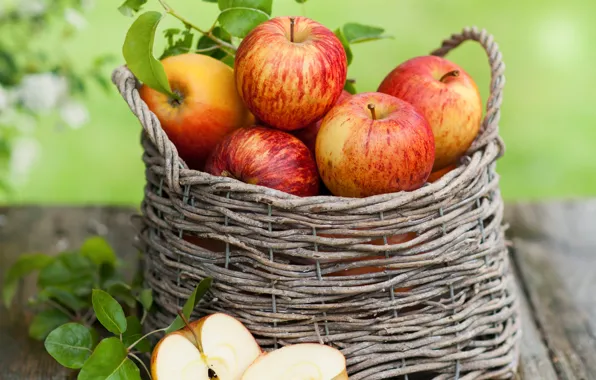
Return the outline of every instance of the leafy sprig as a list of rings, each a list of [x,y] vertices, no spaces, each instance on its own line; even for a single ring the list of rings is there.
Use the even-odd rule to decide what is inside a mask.
[[[149,370],[138,354],[150,352],[152,348],[148,336],[158,333],[169,333],[184,327],[196,306],[211,286],[211,279],[205,279],[198,284],[176,317],[169,326],[144,334],[142,326],[149,310],[153,307],[152,291],[141,287],[142,280],[135,278],[132,284],[127,284],[119,273],[120,264],[114,251],[102,237],[91,237],[75,252],[64,252],[54,256],[38,253],[22,255],[7,271],[4,278],[3,300],[7,308],[11,305],[20,280],[34,272],[38,272],[38,292],[29,302],[37,312],[29,328],[30,338],[43,341],[47,352],[62,366],[79,371],[78,380],[96,379],[141,379],[141,368],[151,377]]]
[[[271,18],[273,7],[273,0],[202,0],[209,3],[217,3],[220,12],[210,28],[205,29],[197,25],[175,10],[164,0],[157,0],[165,13],[150,11],[140,14],[130,27],[123,46],[123,54],[128,67],[139,80],[154,89],[175,98],[178,96],[172,92],[160,60],[170,56],[187,53],[195,53],[208,55],[222,61],[230,66],[234,65],[234,56],[238,46],[244,37],[257,26]],[[352,63],[353,57],[351,46],[358,43],[377,40],[391,37],[385,34],[383,28],[350,22],[335,30],[335,34],[343,44],[348,60],[348,65]],[[176,18],[183,24],[183,28],[170,28],[163,31],[167,46],[158,61],[153,55],[155,36],[158,25],[165,15]],[[133,15],[141,10],[147,0],[126,0],[119,9],[126,15]],[[352,93],[356,92],[354,79],[350,79],[346,82],[345,89]],[[295,0],[303,4],[306,0]]]

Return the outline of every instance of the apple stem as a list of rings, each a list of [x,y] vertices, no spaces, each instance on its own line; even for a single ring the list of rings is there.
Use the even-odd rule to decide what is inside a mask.
[[[178,316],[181,318],[185,325],[192,333],[196,343],[195,345],[199,350],[200,353],[203,354],[203,351],[202,346],[195,331],[190,327],[188,319],[185,316],[182,311],[183,310],[178,310]]]
[[[373,121],[374,120],[378,119],[376,117],[375,105],[373,104],[368,104],[368,109],[370,110]]]
[[[290,17],[290,41],[293,42],[294,42],[294,31],[295,21],[295,17]]]
[[[443,75],[440,79],[441,83],[442,82],[449,77],[458,77],[460,74],[459,70],[453,70]]]

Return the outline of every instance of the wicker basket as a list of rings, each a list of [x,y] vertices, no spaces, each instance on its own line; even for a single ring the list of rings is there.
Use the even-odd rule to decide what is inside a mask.
[[[505,243],[502,222],[503,205],[494,166],[505,149],[497,132],[505,70],[496,44],[486,31],[468,28],[448,39],[432,54],[442,56],[468,39],[479,42],[487,52],[492,74],[486,115],[479,136],[458,168],[418,190],[356,199],[327,196],[301,198],[266,188],[187,169],[156,117],[139,97],[137,80],[126,67],[117,68],[112,79],[144,128],[142,139],[147,180],[142,208],[141,238],[147,282],[154,289],[156,310],[147,317],[149,327],[162,327],[168,324],[199,279],[213,277],[213,289],[195,311],[196,317],[216,311],[226,312],[242,320],[265,349],[301,342],[323,342],[341,349],[348,361],[350,379],[501,379],[513,377],[517,366],[520,326],[517,303]],[[414,237],[394,245],[392,236]],[[366,273],[354,274],[356,268],[363,268]]]

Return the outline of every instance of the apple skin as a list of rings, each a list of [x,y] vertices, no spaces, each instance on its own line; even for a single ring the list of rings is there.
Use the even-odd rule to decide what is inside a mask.
[[[441,169],[432,172],[427,180],[427,182],[432,183],[436,182],[446,174],[451,171],[457,168],[457,164],[451,164]]]
[[[315,161],[310,151],[299,139],[289,133],[266,127],[254,126],[236,130],[230,134],[216,147],[206,163],[205,171],[211,174],[219,176],[228,176],[246,183],[268,187],[298,196],[313,196],[318,194],[319,188],[319,178]]]
[[[395,96],[412,104],[426,117],[433,131],[436,151],[433,170],[436,171],[456,162],[468,150],[478,133],[481,124],[482,114],[482,106],[481,97],[475,82],[460,66],[444,58],[435,56],[419,56],[411,59],[399,65],[386,76],[377,91]],[[453,71],[458,71],[458,76],[447,75],[441,82],[442,77]]]
[[[306,127],[324,116],[338,99],[343,89],[347,75],[347,60],[344,48],[338,38],[328,28],[306,17],[295,17],[294,34],[294,42],[291,41],[291,17],[276,17],[255,27],[239,45],[235,59],[235,73],[237,87],[241,97],[254,115],[265,124],[286,131],[290,131]]]
[[[348,197],[363,197],[394,192],[416,190],[424,184],[431,171],[435,155],[434,139],[428,122],[412,105],[395,97],[380,93],[369,92],[355,95],[332,109],[324,118],[316,142],[316,159],[322,180],[334,195]],[[369,105],[374,105],[376,119],[373,118]]]
[[[322,118],[304,128],[290,132],[295,136],[299,138],[308,147],[311,152],[315,155],[316,138],[319,130],[321,126],[323,118]],[[334,105],[335,106],[350,98],[352,94],[345,90],[343,90],[338,100]]]
[[[238,128],[252,125],[255,119],[243,102],[237,92],[233,69],[220,61],[208,56],[199,54],[183,54],[164,58],[162,62],[172,90],[183,98],[181,103],[145,85],[141,86],[139,91],[142,99],[159,120],[163,129],[177,149],[180,156],[191,169],[202,170],[206,159],[214,147],[228,133]]]

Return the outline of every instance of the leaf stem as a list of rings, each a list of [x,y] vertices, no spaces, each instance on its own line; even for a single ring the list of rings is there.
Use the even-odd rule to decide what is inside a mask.
[[[163,332],[167,330],[167,328],[163,328],[161,329],[155,330],[150,332],[146,334],[130,345],[127,349],[127,351],[129,351],[133,348],[141,341],[149,336],[159,332]]]
[[[144,308],[143,311],[142,317],[140,321],[140,323],[142,326],[148,314],[146,310]]]
[[[134,359],[140,363],[146,372],[150,380],[151,378],[152,380],[151,374],[144,362],[137,356],[135,354],[131,353],[129,353],[129,357],[130,356]]]
[[[166,12],[176,18],[183,23],[189,27],[197,31],[211,39],[218,44],[223,47],[230,49],[235,52],[237,49],[234,45],[223,40],[212,34],[213,26],[210,30],[206,31],[199,27],[195,25],[185,18],[179,14],[166,3],[165,0],[158,0]]]
[[[51,299],[49,299],[48,298],[47,303],[54,307],[68,316],[73,320],[77,320],[77,317],[70,311],[57,302]]]

